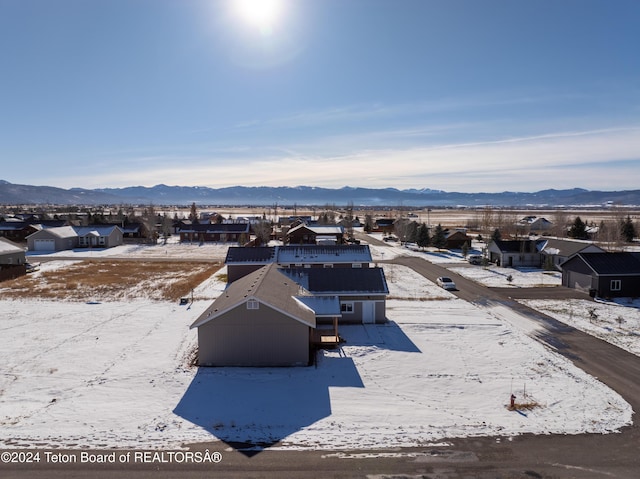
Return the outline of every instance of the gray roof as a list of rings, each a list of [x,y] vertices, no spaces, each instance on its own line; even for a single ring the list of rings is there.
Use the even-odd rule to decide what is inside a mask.
[[[90,226],[71,227],[74,229],[78,236],[108,236],[116,229],[120,229],[119,226],[113,225],[92,225]]]
[[[590,246],[598,247],[591,242],[587,241],[552,238],[544,238],[545,242],[542,248],[542,252],[554,255],[569,257],[580,252]]]
[[[342,313],[339,298],[336,296],[324,296],[320,297],[316,296],[297,296],[295,299],[302,303],[313,311],[317,317],[340,317]]]
[[[73,238],[78,236],[75,230],[70,226],[63,226],[61,227],[47,228],[31,234],[28,238],[38,236],[55,236],[59,238]]]
[[[245,276],[230,284],[227,288],[202,314],[191,326],[192,329],[200,326],[220,316],[251,299],[254,299],[296,320],[314,328],[316,327],[315,313],[307,306],[296,299],[300,292],[300,287],[278,269],[274,263],[263,267],[252,273]]]

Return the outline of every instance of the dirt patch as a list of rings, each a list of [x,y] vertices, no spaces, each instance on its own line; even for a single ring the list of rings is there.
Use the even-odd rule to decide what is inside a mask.
[[[221,268],[221,264],[189,262],[101,261],[84,261],[51,271],[44,271],[1,283],[0,296],[4,299],[54,299],[70,301],[94,301],[123,300],[140,298],[145,299],[176,301],[180,298],[189,295],[194,288],[213,275]]]

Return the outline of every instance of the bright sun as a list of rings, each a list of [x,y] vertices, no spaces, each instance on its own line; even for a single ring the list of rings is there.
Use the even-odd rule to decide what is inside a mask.
[[[234,0],[235,7],[239,15],[248,23],[258,28],[264,33],[270,32],[274,24],[280,16],[282,9],[282,0]]]

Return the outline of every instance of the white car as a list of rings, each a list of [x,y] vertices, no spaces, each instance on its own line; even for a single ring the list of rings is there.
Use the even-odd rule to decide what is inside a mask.
[[[447,277],[438,277],[436,281],[438,285],[446,290],[456,290],[457,288],[454,281],[451,278]]]

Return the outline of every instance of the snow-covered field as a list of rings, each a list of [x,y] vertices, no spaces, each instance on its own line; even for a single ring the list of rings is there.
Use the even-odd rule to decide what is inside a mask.
[[[571,299],[569,300],[519,300],[524,304],[551,316],[558,320],[606,341],[636,355],[640,355],[640,300],[621,299],[616,302],[596,302],[585,300]]]
[[[448,269],[462,276],[489,287],[511,287],[515,288],[524,287],[543,287],[560,286],[562,280],[561,273],[557,271],[546,271],[536,268],[511,268],[499,267],[492,265],[487,267],[477,266],[459,267],[448,267]]]
[[[320,353],[316,368],[194,368],[188,364],[196,343],[196,332],[187,328],[225,286],[213,278],[198,289],[196,297],[211,298],[186,306],[151,300],[85,303],[0,300],[0,447],[131,447],[146,448],[179,447],[186,443],[217,440],[275,444],[288,448],[357,448],[414,446],[449,437],[533,433],[611,432],[631,422],[632,409],[621,397],[523,333],[518,318],[474,306],[453,297],[419,276],[409,276],[398,266],[387,267],[393,297],[432,299],[428,301],[397,299],[388,301],[388,324],[341,327],[341,335],[348,341],[337,350]],[[538,404],[532,410],[510,411],[505,407],[513,391],[518,401]]]

